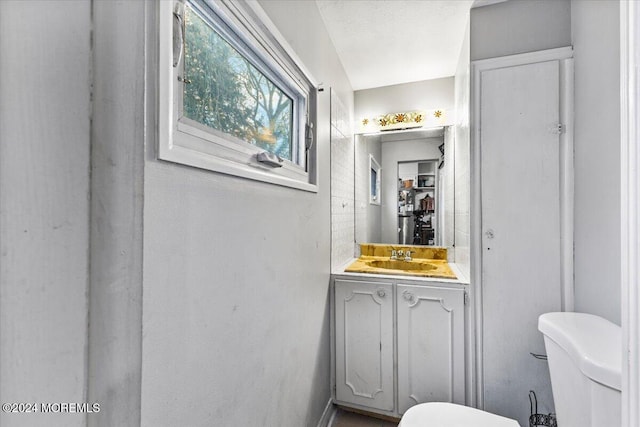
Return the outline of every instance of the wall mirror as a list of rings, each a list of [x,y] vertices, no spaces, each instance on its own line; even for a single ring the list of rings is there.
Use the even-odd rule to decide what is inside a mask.
[[[391,132],[368,135],[355,135],[354,140],[354,180],[355,236],[356,243],[408,244],[442,246],[452,249],[454,244],[454,212],[455,176],[453,128],[449,127]],[[371,198],[375,190],[377,195],[376,199]]]

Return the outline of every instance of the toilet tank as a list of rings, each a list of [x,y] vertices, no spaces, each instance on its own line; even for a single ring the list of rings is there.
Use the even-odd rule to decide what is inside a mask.
[[[539,317],[538,328],[543,334],[547,353],[555,408],[559,426],[601,427],[621,425],[621,381],[622,353],[621,328],[605,319],[597,316],[583,313],[545,313]]]

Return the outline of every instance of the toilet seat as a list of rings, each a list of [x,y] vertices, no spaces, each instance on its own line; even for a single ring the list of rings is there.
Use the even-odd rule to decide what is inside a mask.
[[[514,420],[469,407],[450,403],[438,402],[430,402],[416,405],[407,410],[403,416],[398,427],[520,427],[519,423]]]

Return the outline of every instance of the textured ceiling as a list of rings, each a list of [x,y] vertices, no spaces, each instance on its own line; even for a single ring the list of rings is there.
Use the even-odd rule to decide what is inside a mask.
[[[354,90],[453,76],[455,72],[473,0],[316,0],[320,12]]]

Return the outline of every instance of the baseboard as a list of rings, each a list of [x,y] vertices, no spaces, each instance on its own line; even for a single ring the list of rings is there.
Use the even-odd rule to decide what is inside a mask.
[[[329,427],[336,413],[336,407],[333,403],[330,398],[316,427]]]

